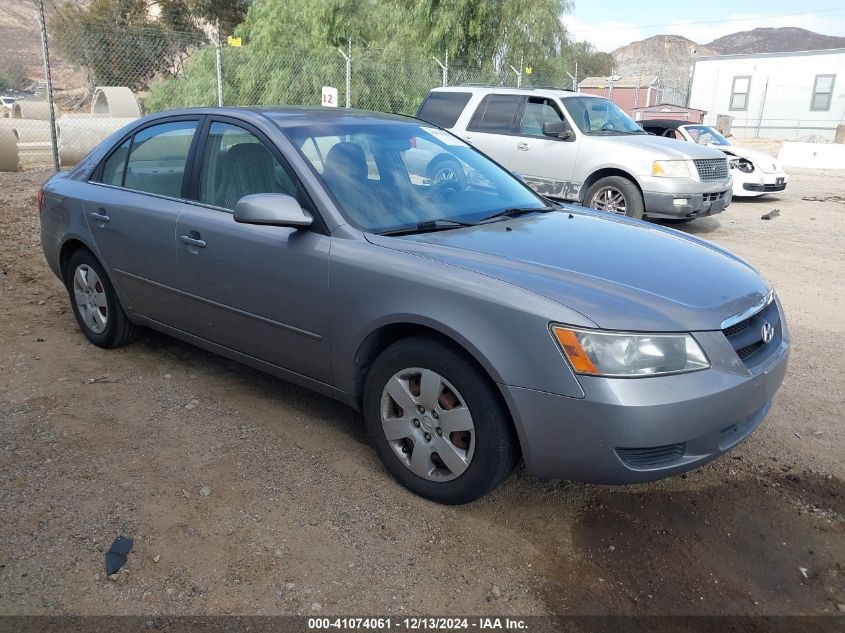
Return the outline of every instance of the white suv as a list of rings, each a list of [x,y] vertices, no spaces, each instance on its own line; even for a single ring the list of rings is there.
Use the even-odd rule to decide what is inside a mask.
[[[687,220],[722,212],[732,201],[732,182],[725,155],[717,150],[648,134],[609,99],[555,89],[519,89],[485,86],[463,86],[433,89],[418,108],[417,117],[451,131],[514,172],[541,194],[629,216]]]

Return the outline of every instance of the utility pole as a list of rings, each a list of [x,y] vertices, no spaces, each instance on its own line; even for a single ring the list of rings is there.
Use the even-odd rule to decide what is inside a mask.
[[[60,171],[60,163],[56,125],[52,83],[50,66],[48,41],[44,8],[44,0],[39,0],[38,5],[41,36],[48,104],[51,139],[51,146],[54,171]]]

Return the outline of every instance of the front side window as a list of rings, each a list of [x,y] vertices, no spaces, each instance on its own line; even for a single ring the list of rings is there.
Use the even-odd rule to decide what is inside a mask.
[[[528,136],[543,136],[543,125],[547,122],[556,122],[562,120],[560,113],[552,100],[546,98],[530,97],[527,102],[524,109],[520,125],[520,134]]]
[[[197,125],[197,121],[179,121],[154,125],[144,129],[134,135],[129,153],[124,180],[124,186],[133,190],[177,198],[182,197],[182,186],[188,155]]]
[[[751,76],[738,76],[733,78],[732,90],[730,100],[729,109],[738,111],[747,110],[748,106],[748,100],[750,89]]]
[[[284,131],[306,159],[310,162],[348,221],[359,229],[372,232],[384,232],[416,227],[421,222],[448,220],[455,222],[474,222],[505,209],[516,208],[545,208],[547,203],[509,173],[456,137],[438,128],[423,124],[388,122],[351,122],[331,125],[286,127]]]
[[[829,73],[829,75],[817,75],[815,78],[811,106],[810,110],[819,111],[829,111],[830,109],[834,84],[836,76]]]
[[[305,206],[305,194],[296,184],[296,179],[288,166],[281,164],[259,138],[244,128],[224,122],[213,122],[210,126],[206,143],[200,180],[199,202],[226,209],[233,210],[238,200],[247,195],[262,193],[280,193],[296,197],[301,205]]]
[[[467,129],[471,131],[504,134],[510,134],[514,132],[514,123],[519,106],[523,97],[519,95],[503,95],[491,94],[484,97],[473,116]]]
[[[568,97],[563,100],[564,105],[571,117],[582,133],[596,135],[646,134],[641,127],[613,102],[607,99],[599,97]]]

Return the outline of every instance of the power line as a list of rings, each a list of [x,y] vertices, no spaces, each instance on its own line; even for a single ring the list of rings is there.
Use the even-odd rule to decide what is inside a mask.
[[[737,22],[752,20],[763,20],[773,18],[798,16],[832,12],[845,10],[845,7],[837,7],[835,8],[823,9],[793,13],[764,15],[757,15],[746,17],[737,17],[729,19],[682,22],[677,21],[672,23],[663,24],[641,25],[634,25],[622,27],[616,27],[585,29],[571,29],[578,34],[585,33],[640,29],[660,28],[706,24],[711,24]]]

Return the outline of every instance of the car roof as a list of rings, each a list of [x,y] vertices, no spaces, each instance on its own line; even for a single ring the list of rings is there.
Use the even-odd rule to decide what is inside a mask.
[[[356,123],[360,124],[393,122],[400,123],[421,123],[418,119],[400,114],[392,114],[366,110],[315,106],[253,106],[249,107],[207,107],[185,108],[160,112],[153,116],[174,116],[195,114],[208,115],[226,115],[236,117],[253,116],[258,115],[271,120],[280,127],[297,127],[302,125],[325,124],[345,124]]]
[[[569,98],[577,96],[583,96],[600,98],[604,98],[597,95],[593,95],[575,92],[557,88],[527,87],[521,88],[516,88],[492,85],[461,85],[459,86],[434,88],[430,92],[434,93],[441,92],[468,92],[474,94],[485,94],[489,93],[526,95],[537,96],[552,98]]]

